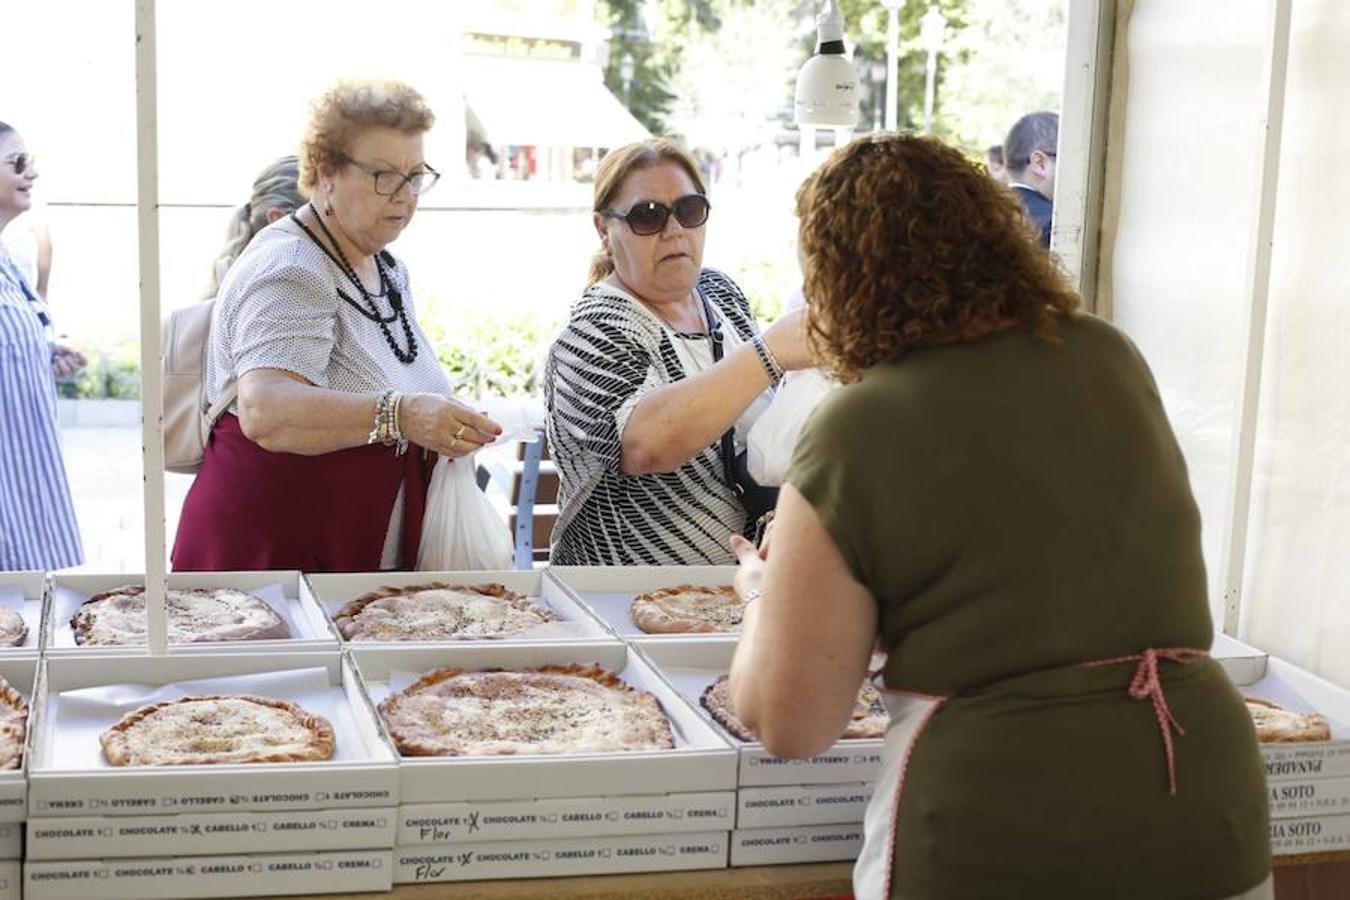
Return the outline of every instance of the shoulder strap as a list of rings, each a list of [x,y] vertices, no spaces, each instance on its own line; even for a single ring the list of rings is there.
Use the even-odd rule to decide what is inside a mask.
[[[723,337],[721,333],[720,319],[715,316],[711,305],[704,293],[701,284],[696,284],[695,291],[702,306],[711,341],[713,363],[721,362],[723,356]],[[726,483],[739,498],[743,491],[734,476],[734,463],[735,453],[734,424],[720,437],[720,450]]]

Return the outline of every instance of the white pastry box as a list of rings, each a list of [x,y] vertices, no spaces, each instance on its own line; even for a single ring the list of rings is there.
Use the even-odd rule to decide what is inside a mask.
[[[0,646],[0,658],[7,656],[31,656],[41,650],[43,630],[43,612],[47,589],[47,573],[35,572],[0,572],[0,608],[7,608],[19,614],[28,628],[21,644],[10,646]]]
[[[705,638],[698,641],[679,641],[641,640],[634,644],[679,694],[712,726],[739,750],[738,787],[836,784],[874,781],[880,772],[883,739],[840,740],[818,756],[806,760],[789,760],[771,755],[759,741],[743,741],[722,729],[701,706],[700,698],[706,688],[728,671],[736,646],[735,638]]]
[[[792,826],[861,823],[874,790],[873,783],[846,783],[838,784],[760,787],[743,787],[738,790],[736,827],[741,830]]]
[[[382,848],[394,847],[396,807],[333,810],[300,810],[280,812],[187,813],[156,815],[40,818],[27,822],[26,859],[31,860],[150,857],[171,846],[176,854],[216,855]]]
[[[552,610],[562,621],[545,623],[527,631],[507,638],[470,638],[472,642],[490,641],[494,643],[526,641],[561,642],[613,641],[608,629],[556,582],[546,578],[543,571],[500,570],[469,572],[390,572],[359,574],[312,574],[305,576],[311,591],[331,621],[345,604],[375,590],[387,587],[404,587],[438,582],[454,585],[497,583]],[[345,641],[334,624],[333,630],[348,646],[368,648],[398,648],[460,645],[467,641]]]
[[[21,857],[21,823],[26,819],[28,789],[27,778],[28,768],[32,757],[34,700],[35,688],[38,681],[40,660],[35,654],[27,657],[10,656],[0,657],[0,674],[29,704],[28,728],[22,760],[17,768],[0,769],[0,859],[16,859]]]
[[[322,609],[311,595],[307,584],[298,571],[268,571],[262,572],[172,573],[167,576],[167,587],[175,589],[231,588],[254,594],[268,603],[287,623],[292,637],[284,639],[191,642],[170,644],[170,654],[338,651],[338,639]],[[79,575],[55,574],[50,581],[45,627],[45,653],[50,656],[88,655],[93,653],[140,656],[146,653],[145,645],[127,646],[83,646],[76,643],[70,619],[90,596],[128,584],[144,584],[144,576],[139,574]]]
[[[863,827],[861,823],[837,825],[820,825],[774,828],[737,830],[731,833],[730,866],[735,867],[852,860],[857,858],[863,844]]]
[[[323,853],[168,857],[116,860],[30,861],[23,865],[23,896],[29,900],[165,900],[173,898],[233,897],[389,891],[392,887],[392,851],[385,849]]]
[[[400,847],[395,852],[394,883],[444,882],[512,878],[531,878],[724,868],[727,864],[728,831],[579,838],[558,838],[528,841],[472,843],[453,848],[427,847]]]
[[[642,631],[631,618],[631,603],[636,596],[653,590],[685,584],[718,587],[731,585],[736,571],[736,566],[648,566],[614,567],[551,566],[544,571],[547,578],[555,580],[568,590],[618,637],[625,640],[637,639],[673,642],[708,640],[710,633],[664,634],[650,634]]]
[[[735,821],[736,792],[722,791],[600,797],[584,797],[432,804],[413,803],[400,807],[396,845],[402,848],[420,845],[442,845],[489,841],[524,840],[557,837],[589,837],[628,834],[673,833],[732,828]]]
[[[1272,852],[1275,856],[1350,850],[1350,815],[1325,816],[1272,819],[1270,826]]]
[[[1216,632],[1209,654],[1216,660],[1236,685],[1252,684],[1265,676],[1269,657],[1267,653],[1235,639],[1221,632]]]
[[[377,705],[391,694],[391,684],[406,683],[426,672],[448,666],[467,670],[528,668],[551,664],[598,664],[618,674],[627,685],[654,694],[673,727],[674,749],[602,753],[476,757],[401,757],[398,769],[401,796],[419,805],[577,797],[607,797],[661,793],[731,791],[736,785],[736,752],[659,677],[647,661],[619,642],[584,644],[515,644],[475,642],[454,646],[371,649],[351,644],[348,653],[355,663],[372,702]],[[452,816],[455,806],[445,809]]]
[[[221,812],[389,808],[399,801],[396,757],[378,725],[349,662],[335,653],[263,653],[245,654],[179,654],[162,657],[97,654],[51,657],[42,662],[29,763],[29,819]],[[269,696],[298,703],[306,711],[326,717],[335,729],[336,745],[333,758],[322,762],[112,767],[104,760],[98,736],[122,715],[149,703],[191,694],[238,694]]]
[[[1329,723],[1332,740],[1324,741],[1261,744],[1267,779],[1272,783],[1272,803],[1276,802],[1276,784],[1322,782],[1317,798],[1281,795],[1280,801],[1316,800],[1319,809],[1334,813],[1342,801],[1350,803],[1350,757],[1350,692],[1276,657],[1247,648],[1262,657],[1262,666],[1252,666],[1238,678],[1230,667],[1224,666],[1243,695],[1273,702],[1291,711],[1320,713]],[[1248,646],[1226,637],[1226,646],[1235,650]],[[1281,810],[1273,809],[1271,814],[1279,815]]]
[[[22,895],[22,864],[18,859],[12,860],[0,861],[0,900],[21,900]],[[83,900],[90,900],[86,896]]]

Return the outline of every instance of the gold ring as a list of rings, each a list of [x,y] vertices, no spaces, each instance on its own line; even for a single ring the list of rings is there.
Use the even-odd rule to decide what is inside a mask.
[[[461,423],[458,429],[453,436],[457,440],[462,436],[467,427],[467,423]]]
[[[457,437],[452,437],[449,447],[450,450],[453,451],[460,441]]]

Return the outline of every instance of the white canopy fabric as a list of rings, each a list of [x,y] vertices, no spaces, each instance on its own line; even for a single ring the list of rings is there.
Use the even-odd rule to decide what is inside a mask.
[[[1187,461],[1201,511],[1215,620],[1223,621],[1219,577],[1237,410],[1249,292],[1244,282],[1260,176],[1257,160],[1263,105],[1261,74],[1270,20],[1268,4],[1234,4],[1219,0],[1123,2],[1113,101],[1122,105],[1111,135],[1099,298],[1104,290],[1115,320],[1133,336],[1152,366]],[[1301,0],[1293,5],[1261,395],[1254,436],[1255,455],[1243,585],[1244,639],[1346,687],[1350,682],[1350,446],[1350,323],[1345,286],[1349,282],[1350,186],[1344,163],[1350,156],[1350,121],[1343,112],[1350,101],[1350,5],[1340,0]]]
[[[463,59],[463,82],[466,104],[482,126],[484,138],[492,145],[612,147],[644,139],[651,135],[604,85],[600,67],[571,61],[495,58]]]

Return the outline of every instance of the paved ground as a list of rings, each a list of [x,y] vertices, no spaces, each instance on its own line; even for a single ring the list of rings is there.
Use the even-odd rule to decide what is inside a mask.
[[[144,519],[140,429],[138,425],[125,427],[64,427],[62,433],[67,468],[84,546],[86,563],[76,571],[96,572],[139,572],[144,570]],[[167,533],[171,544],[183,500],[191,481],[190,476],[166,475],[166,509]]]

